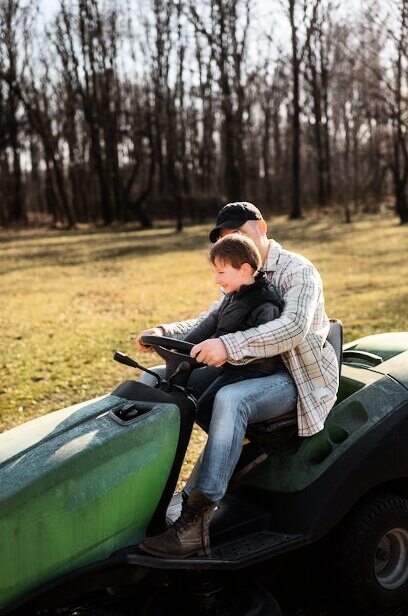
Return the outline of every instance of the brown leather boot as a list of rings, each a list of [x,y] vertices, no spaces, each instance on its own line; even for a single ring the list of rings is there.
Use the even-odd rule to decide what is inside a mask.
[[[139,546],[144,551],[155,556],[166,558],[183,558],[197,553],[209,555],[209,524],[217,504],[197,489],[193,489],[190,494],[189,498],[183,503],[180,517],[174,523],[174,524],[163,533],[157,536],[145,538]]]

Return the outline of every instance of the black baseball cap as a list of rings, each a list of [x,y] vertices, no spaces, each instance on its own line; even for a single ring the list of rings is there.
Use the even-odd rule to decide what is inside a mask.
[[[209,235],[210,242],[215,243],[219,238],[221,228],[222,229],[238,229],[248,221],[255,220],[262,220],[263,216],[258,208],[249,202],[234,202],[226,205],[219,211],[216,221],[216,225],[214,229],[212,229]]]

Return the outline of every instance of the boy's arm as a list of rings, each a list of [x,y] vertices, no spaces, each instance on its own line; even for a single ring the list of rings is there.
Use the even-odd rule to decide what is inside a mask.
[[[217,330],[217,325],[219,314],[221,309],[221,305],[211,311],[205,318],[188,333],[184,340],[196,344],[213,337]],[[268,302],[263,304],[253,311],[252,315],[254,323],[257,325],[266,323],[278,317],[280,313],[280,309],[274,304]]]
[[[278,306],[270,302],[266,302],[254,310],[251,316],[252,317],[251,324],[253,320],[254,326],[252,327],[256,327],[259,325],[267,323],[276,319],[279,317],[282,311]]]
[[[204,340],[211,338],[215,335],[217,327],[218,318],[221,306],[219,305],[208,313],[205,318],[195,325],[183,339],[183,340],[194,344],[198,344]]]
[[[298,346],[305,337],[309,331],[322,290],[321,279],[316,269],[310,265],[303,265],[293,272],[286,281],[286,291],[283,295],[284,309],[279,317],[247,330],[225,335],[220,337],[226,349],[228,361],[234,364],[245,363],[248,359],[261,358],[278,355]]]
[[[195,328],[199,326],[205,319],[212,318],[212,313],[217,314],[222,300],[215,301],[208,311],[202,312],[197,318],[193,319],[159,325],[162,331],[164,336],[172,337],[172,338],[184,340],[187,335]]]

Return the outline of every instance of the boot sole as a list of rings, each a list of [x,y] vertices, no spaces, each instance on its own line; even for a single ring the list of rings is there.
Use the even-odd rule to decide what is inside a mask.
[[[166,554],[144,546],[141,544],[139,544],[139,548],[143,551],[149,554],[161,558],[166,559],[181,559],[189,557],[195,555],[200,556],[204,556],[205,554],[203,550],[193,550],[187,553],[179,554]],[[209,549],[207,552],[207,557],[211,555]]]

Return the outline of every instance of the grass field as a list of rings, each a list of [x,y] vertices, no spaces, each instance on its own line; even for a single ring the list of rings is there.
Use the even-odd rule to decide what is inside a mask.
[[[132,371],[111,361],[113,351],[118,348],[144,362],[146,355],[136,353],[134,340],[139,331],[155,324],[195,316],[218,297],[206,258],[208,226],[193,226],[178,234],[167,228],[146,231],[132,230],[53,231],[45,232],[38,230],[14,232],[0,231],[0,326],[2,334],[0,356],[0,431],[50,411],[109,392],[118,383],[133,376]],[[365,218],[350,225],[345,225],[327,218],[290,221],[281,216],[270,223],[270,235],[289,249],[303,253],[317,265],[324,279],[327,310],[330,316],[342,319],[347,340],[375,332],[408,329],[408,228],[399,226],[392,216]],[[186,463],[186,474],[205,436],[196,429]],[[150,366],[157,362],[156,356],[147,356]]]

